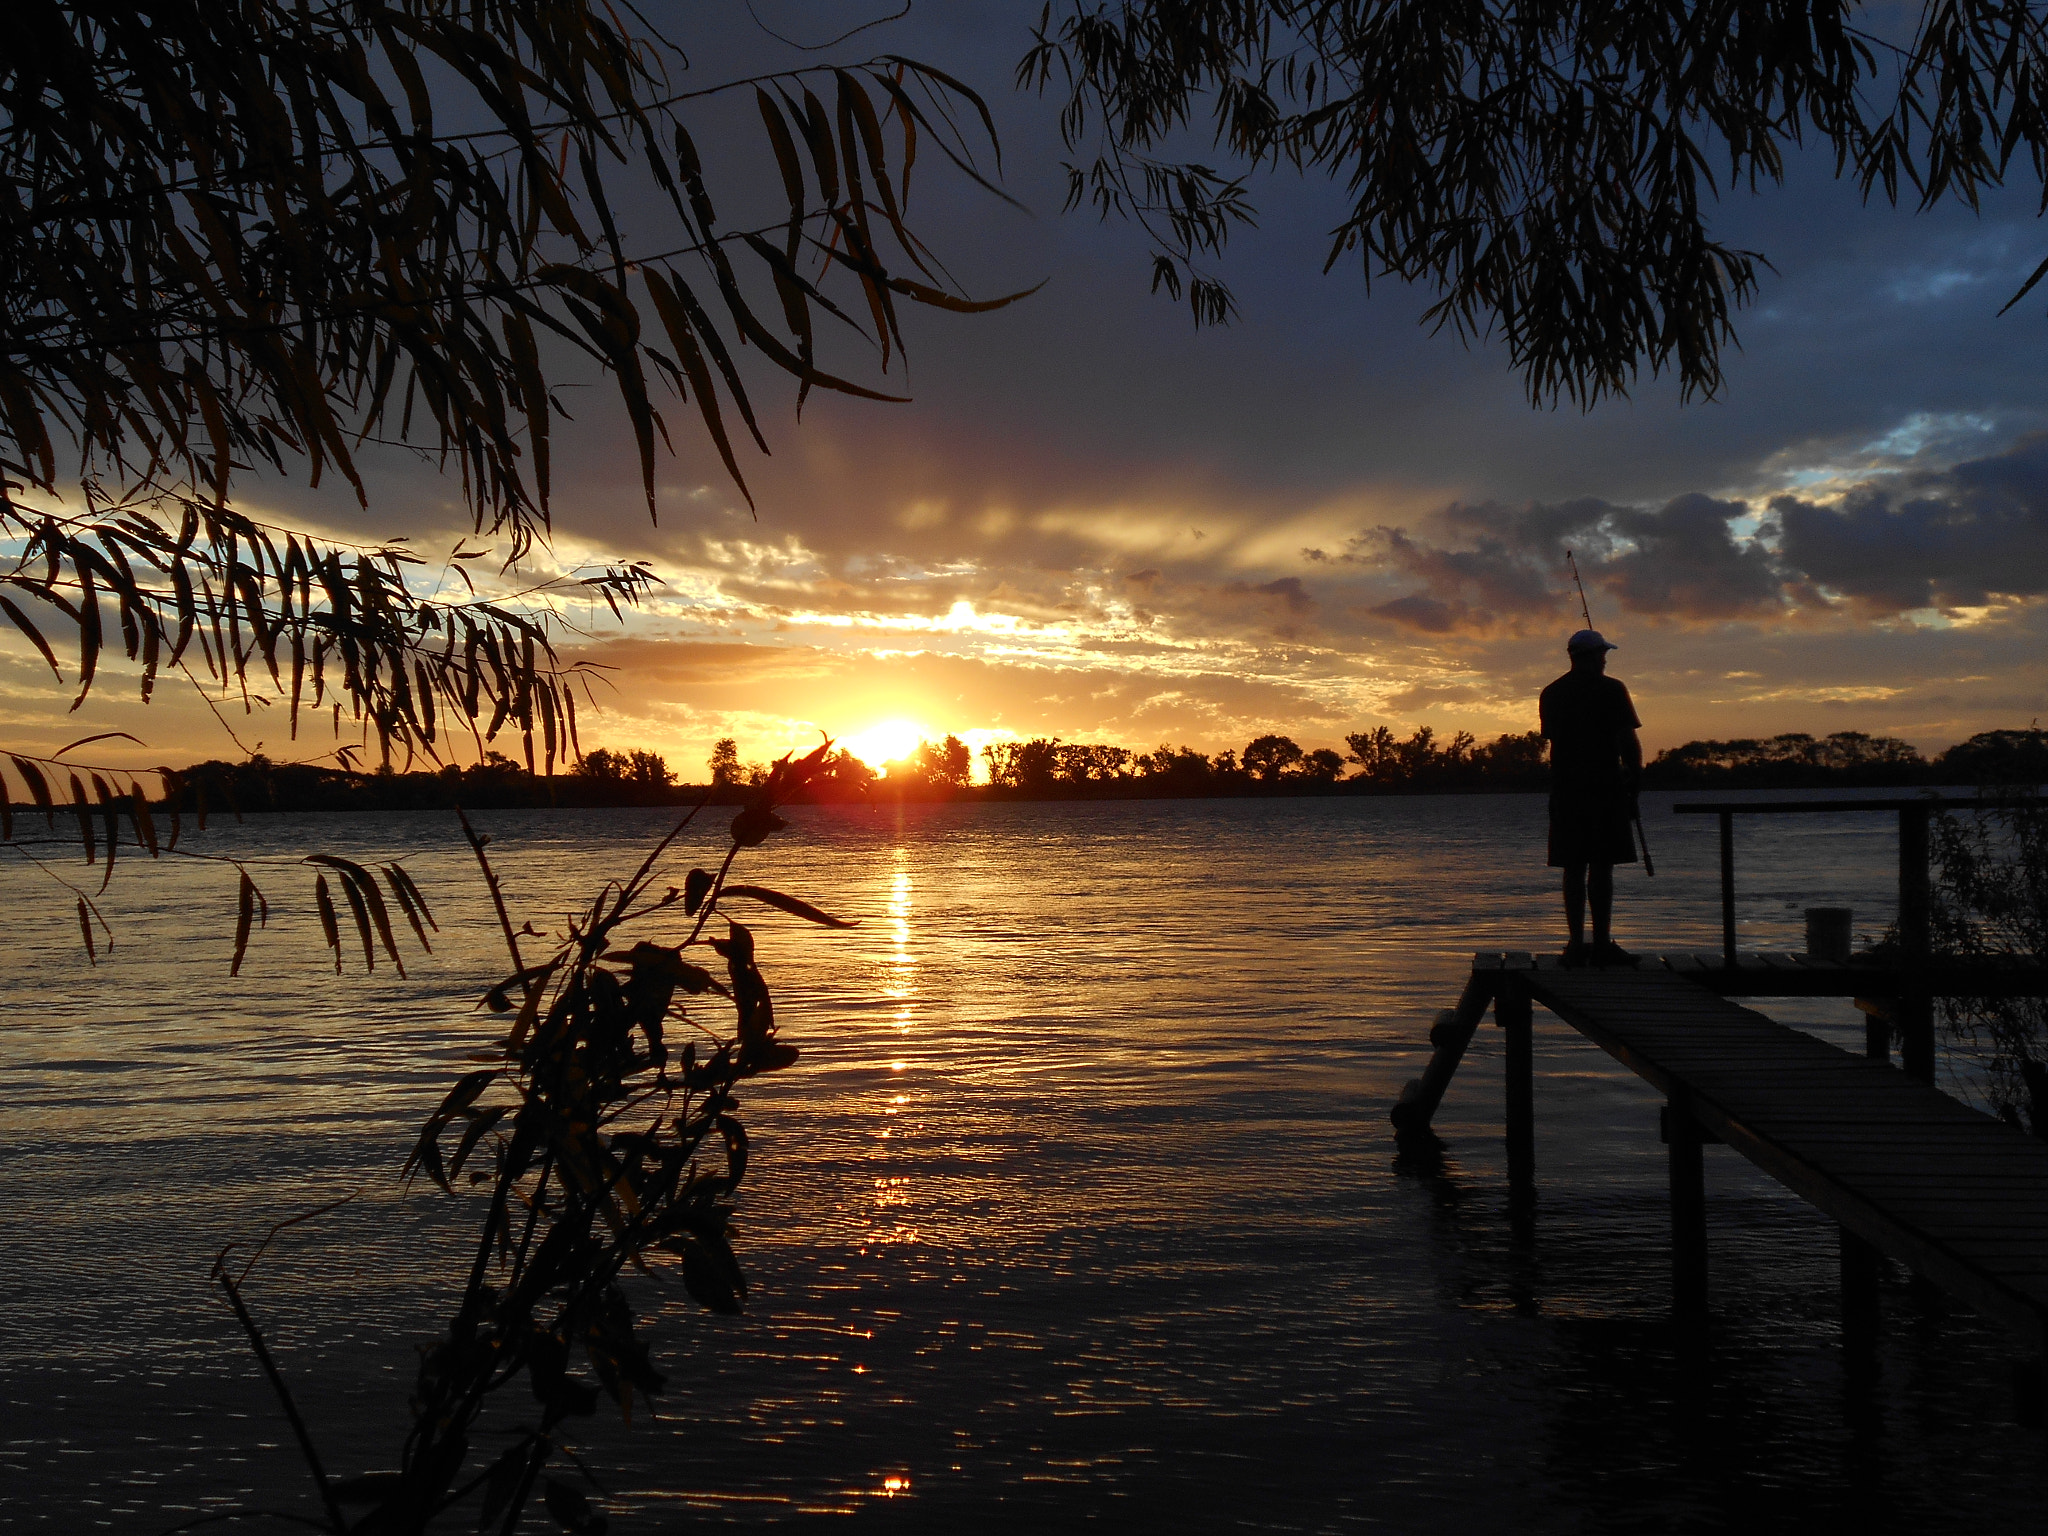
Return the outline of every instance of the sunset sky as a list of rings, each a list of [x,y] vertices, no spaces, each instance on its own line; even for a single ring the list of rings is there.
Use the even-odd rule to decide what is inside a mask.
[[[659,526],[642,507],[629,439],[599,383],[557,443],[555,563],[605,555],[649,559],[669,585],[624,631],[598,624],[585,654],[618,670],[585,743],[661,750],[690,777],[721,735],[752,759],[881,726],[982,741],[1036,735],[1217,750],[1274,729],[1315,748],[1372,727],[1524,731],[1579,619],[1560,551],[1573,546],[1654,750],[1696,737],[1865,729],[1932,747],[2044,713],[2043,593],[2048,591],[2048,299],[1995,313],[2048,248],[2034,188],[2019,186],[1973,213],[1868,210],[1818,164],[1796,166],[1787,189],[1724,203],[1718,232],[1771,258],[1720,401],[1682,405],[1670,380],[1643,380],[1631,402],[1532,410],[1502,351],[1420,329],[1428,295],[1320,266],[1342,193],[1282,176],[1259,185],[1262,227],[1239,235],[1224,265],[1242,312],[1229,329],[1195,331],[1183,306],[1148,295],[1146,250],[1135,230],[1060,211],[1064,189],[1050,107],[1009,84],[1039,5],[951,1],[841,45],[840,58],[895,51],[939,63],[987,93],[1004,133],[1004,183],[1023,213],[921,161],[912,221],[976,295],[1045,284],[1034,297],[988,317],[912,314],[906,406],[813,396],[799,424],[786,380],[757,379],[773,456],[745,460],[757,517],[694,438],[664,468]],[[195,700],[164,696],[144,711],[115,677],[75,716],[14,646],[0,656],[10,737],[33,750],[94,730],[129,729],[150,743],[142,762],[237,753]],[[464,531],[458,499],[433,466],[393,456],[372,466],[373,508],[276,483],[245,487],[251,510],[436,549]],[[674,7],[699,81],[812,58],[771,41],[734,6],[719,33]],[[842,31],[852,6],[756,0],[759,17],[800,42]],[[740,164],[768,164],[748,111],[705,119]],[[237,735],[278,757],[314,755],[325,740],[288,744],[276,719],[233,716]]]

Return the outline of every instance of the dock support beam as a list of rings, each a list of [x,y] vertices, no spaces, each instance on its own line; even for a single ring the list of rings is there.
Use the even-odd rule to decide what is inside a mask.
[[[1930,954],[1929,808],[1911,805],[1899,811],[1899,896],[1898,919],[1902,961],[1909,973],[1926,967]],[[1930,1085],[1936,1077],[1932,997],[1923,994],[1898,998],[1896,1004],[1901,1036],[1901,1065],[1908,1075]]]
[[[1893,1000],[1859,998],[1852,999],[1853,1006],[1865,1015],[1865,1054],[1868,1059],[1888,1063],[1890,1059],[1890,1045],[1893,1029],[1892,1011],[1894,1004]]]
[[[1737,951],[1733,857],[1732,813],[1724,809],[1718,815],[1720,887],[1724,966],[1731,971],[1737,968]]]
[[[1398,1136],[1419,1136],[1428,1134],[1431,1121],[1493,996],[1493,974],[1474,969],[1455,1008],[1438,1013],[1429,1034],[1433,1054],[1422,1076],[1405,1086],[1390,1115]]]
[[[1684,1095],[1674,1094],[1664,1118],[1668,1144],[1672,1229],[1673,1311],[1682,1319],[1700,1319],[1707,1311],[1708,1279],[1703,1157],[1704,1137]]]
[[[1511,1200],[1524,1204],[1534,1197],[1533,1021],[1533,1003],[1527,979],[1512,973],[1503,974],[1495,1002],[1495,1021],[1505,1032],[1506,1148]]]
[[[1881,1256],[1878,1249],[1845,1226],[1840,1228],[1840,1277],[1844,1338],[1852,1346],[1865,1346],[1875,1335],[1879,1318],[1879,1287]]]

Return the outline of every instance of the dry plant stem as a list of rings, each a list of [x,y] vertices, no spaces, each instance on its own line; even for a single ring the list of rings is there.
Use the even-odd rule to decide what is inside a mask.
[[[464,811],[458,806],[456,813],[465,836],[481,868],[510,956],[515,974],[522,975],[522,989],[530,1000],[537,982],[524,978],[525,967],[504,900],[500,883],[484,852],[485,843],[474,830]]]
[[[226,1249],[216,1258],[213,1276],[226,1295],[290,1424],[335,1531],[345,1531],[346,1524],[317,1450],[292,1396],[267,1347],[264,1337],[245,1306],[235,1280],[225,1270]]]

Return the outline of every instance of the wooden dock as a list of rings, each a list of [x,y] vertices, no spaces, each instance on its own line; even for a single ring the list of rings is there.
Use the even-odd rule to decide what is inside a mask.
[[[1870,963],[1814,961],[1801,956],[1660,956],[1632,969],[1564,969],[1554,957],[1482,952],[1457,1008],[1438,1015],[1429,1070],[1403,1094],[1392,1116],[1404,1135],[1423,1132],[1488,1006],[1507,1035],[1507,1147],[1511,1190],[1524,1197],[1534,1189],[1532,1014],[1537,1003],[1616,1057],[1664,1095],[1672,1197],[1674,1302],[1683,1314],[1706,1305],[1707,1260],[1701,1146],[1723,1141],[1840,1224],[1845,1319],[1855,1326],[1876,1311],[1877,1255],[1890,1256],[1982,1313],[2008,1325],[2032,1353],[2048,1352],[2048,1144],[1968,1107],[1889,1063],[1890,1025],[1872,1029],[1867,1055],[1854,1055],[1729,1000],[1729,996],[1839,996],[1881,1000],[1967,994],[2042,995],[2048,972],[2038,961],[1927,963],[1900,970]]]

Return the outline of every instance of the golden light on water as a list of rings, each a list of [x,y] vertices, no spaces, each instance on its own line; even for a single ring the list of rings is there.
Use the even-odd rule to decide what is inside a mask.
[[[907,758],[927,736],[925,729],[916,722],[898,717],[883,721],[842,739],[841,745],[870,767],[879,770],[886,764]]]

